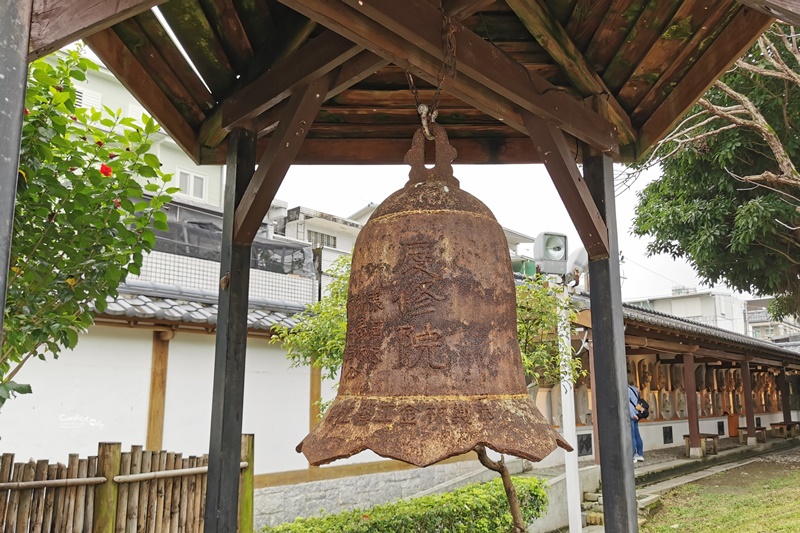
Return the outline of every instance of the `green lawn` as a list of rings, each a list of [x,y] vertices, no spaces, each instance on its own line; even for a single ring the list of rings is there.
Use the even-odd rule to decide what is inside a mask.
[[[698,482],[683,486],[662,496],[663,508],[643,526],[642,531],[648,533],[675,532],[767,532],[771,533],[800,531],[800,506],[796,505],[800,498],[800,463],[767,463],[757,462],[708,477]]]

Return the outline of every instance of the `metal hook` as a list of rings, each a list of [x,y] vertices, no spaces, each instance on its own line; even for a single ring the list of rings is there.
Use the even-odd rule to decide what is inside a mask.
[[[430,129],[430,125],[435,122],[438,115],[438,110],[434,110],[433,113],[429,112],[429,107],[425,104],[419,104],[418,109],[417,109],[421,119],[422,130],[427,140],[431,141],[436,139]]]

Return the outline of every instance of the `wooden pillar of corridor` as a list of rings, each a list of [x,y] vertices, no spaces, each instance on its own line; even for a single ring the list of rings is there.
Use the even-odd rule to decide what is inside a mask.
[[[747,444],[752,445],[756,444],[755,424],[754,407],[750,369],[750,363],[744,360],[741,364],[741,368],[743,388],[747,433]]]
[[[793,421],[792,420],[789,383],[785,366],[783,366],[778,377],[778,385],[781,395],[781,405],[784,418],[784,422],[788,423]]]
[[[703,457],[705,450],[701,450],[698,411],[696,388],[695,366],[694,355],[691,353],[684,353],[683,358],[684,386],[686,393],[686,403],[689,431],[690,457]]]

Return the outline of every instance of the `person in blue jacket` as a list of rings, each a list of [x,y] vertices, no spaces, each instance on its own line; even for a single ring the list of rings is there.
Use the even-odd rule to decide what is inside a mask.
[[[643,462],[643,443],[639,429],[639,412],[637,409],[639,398],[639,391],[635,384],[629,384],[628,391],[629,400],[628,405],[631,423],[632,440],[633,448],[633,462]]]

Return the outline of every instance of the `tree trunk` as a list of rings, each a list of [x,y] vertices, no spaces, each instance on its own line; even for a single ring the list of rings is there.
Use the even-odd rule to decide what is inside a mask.
[[[516,492],[512,482],[510,473],[503,459],[498,462],[494,461],[489,458],[483,445],[475,446],[475,450],[482,465],[491,470],[500,473],[505,491],[509,502],[513,523],[513,533],[526,533],[526,525],[524,521]]]

